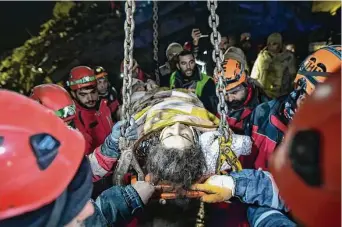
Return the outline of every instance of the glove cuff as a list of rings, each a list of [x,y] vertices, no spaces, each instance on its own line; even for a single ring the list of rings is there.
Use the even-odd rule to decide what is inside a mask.
[[[214,185],[219,187],[224,188],[231,190],[232,196],[234,196],[235,192],[235,183],[234,179],[230,176],[224,175],[215,175],[211,177],[210,177],[206,183],[210,185]]]
[[[235,183],[234,179],[230,176],[226,176],[223,181],[223,186],[227,188],[231,189],[232,193],[232,197],[234,197],[235,193]]]
[[[115,140],[109,135],[105,140],[105,141],[101,146],[101,153],[106,156],[110,157],[114,157],[115,158],[119,157],[119,156],[121,152],[119,149],[119,141]]]

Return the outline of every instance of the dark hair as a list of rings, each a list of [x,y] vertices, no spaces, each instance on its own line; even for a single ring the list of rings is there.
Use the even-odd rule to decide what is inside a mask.
[[[165,181],[169,183],[177,188],[182,189],[188,189],[191,185],[197,181],[203,176],[204,170],[206,170],[206,165],[205,158],[200,146],[196,144],[188,148],[182,150],[173,148],[167,148],[159,143],[158,144],[150,148],[146,164],[147,172],[151,174],[153,183],[157,183],[160,181]]]
[[[185,50],[181,51],[178,55],[178,61],[180,56],[192,55],[195,59],[193,52],[188,50]]]
[[[237,42],[237,38],[236,34],[228,34],[224,37],[227,37],[229,43],[229,39],[231,39],[236,42]]]

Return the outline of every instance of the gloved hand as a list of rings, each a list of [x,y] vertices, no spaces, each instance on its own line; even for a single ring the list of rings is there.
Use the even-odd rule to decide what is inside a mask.
[[[149,200],[152,196],[155,190],[155,187],[148,182],[142,181],[138,181],[134,184],[132,184],[132,187],[136,190],[140,197],[143,203],[146,205]]]
[[[127,124],[127,121],[123,120],[118,122],[113,126],[112,131],[110,135],[111,141],[117,143],[119,142],[119,138],[122,136],[128,139],[129,140],[136,140],[138,139],[137,126],[133,118],[131,118],[130,121],[130,126],[124,131],[124,135],[122,135],[121,130],[121,128]]]
[[[124,120],[118,122],[113,126],[111,134],[107,136],[106,140],[105,141],[101,146],[101,153],[106,156],[109,157],[113,158],[117,158],[120,156],[121,152],[119,149],[119,137],[123,136],[128,139],[129,140],[134,140],[138,139],[137,126],[133,118],[131,118],[130,121],[131,123],[129,127],[124,131],[124,136],[121,132],[121,128],[125,126],[126,126],[126,121]]]
[[[234,194],[235,186],[234,180],[230,176],[222,175],[214,175],[207,179],[207,181],[203,184],[196,184],[191,187],[191,190],[201,191],[207,193],[201,197],[201,201],[208,203],[214,203],[225,202],[229,200]]]
[[[154,89],[158,87],[158,86],[155,81],[154,81],[150,79],[148,79],[146,83],[146,90],[149,91]]]

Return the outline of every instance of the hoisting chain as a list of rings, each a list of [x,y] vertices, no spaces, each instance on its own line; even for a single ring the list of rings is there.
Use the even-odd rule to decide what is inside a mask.
[[[135,23],[133,18],[135,10],[135,2],[131,0],[127,0],[125,4],[126,19],[124,25],[125,32],[124,49],[124,63],[123,92],[123,99],[122,112],[123,120],[126,120],[127,125],[121,129],[124,136],[123,128],[127,128],[128,126],[133,124],[131,119],[131,108],[132,82],[132,70],[134,62],[133,56],[134,38],[133,36],[134,32]],[[133,145],[124,137],[120,137],[119,142],[119,148],[121,151],[121,158],[119,159],[117,167],[113,176],[113,180],[114,184],[119,185],[124,185],[124,176],[128,171],[131,166],[136,170],[139,180],[143,180],[144,176],[143,172],[133,152]]]
[[[124,47],[124,65],[123,88],[123,98],[122,112],[123,120],[129,121],[131,116],[129,111],[131,103],[132,87],[132,70],[134,62],[133,55],[134,38],[133,37],[135,25],[134,18],[133,18],[135,10],[135,2],[131,0],[127,0],[125,4],[126,19],[124,25],[125,34]]]
[[[125,4],[125,8],[126,18],[124,24],[125,35],[124,46],[124,69],[122,97],[123,101],[122,110],[122,118],[128,123],[121,128],[121,133],[122,137],[119,138],[119,149],[121,150],[122,154],[115,171],[113,175],[113,183],[116,185],[122,185],[124,176],[127,172],[131,164],[133,157],[133,153],[128,141],[124,136],[124,130],[129,127],[130,117],[130,111],[132,88],[132,70],[134,62],[133,55],[134,38],[133,37],[134,29],[135,25],[133,16],[135,11],[135,1],[127,0]]]
[[[207,3],[208,10],[210,11],[210,15],[208,19],[209,26],[213,31],[210,36],[211,43],[214,47],[212,54],[212,59],[216,64],[213,75],[219,80],[216,86],[216,94],[218,98],[219,102],[217,108],[218,114],[219,112],[220,118],[219,131],[224,138],[228,141],[229,135],[229,126],[227,122],[226,118],[228,114],[228,107],[225,101],[226,89],[224,82],[224,72],[222,67],[222,63],[224,59],[222,51],[219,47],[221,40],[221,34],[217,29],[219,25],[219,17],[215,12],[218,4],[216,0],[208,0]]]
[[[154,46],[153,53],[153,58],[155,62],[156,67],[155,70],[155,74],[156,82],[159,86],[160,84],[159,66],[158,61],[158,2],[155,0],[153,2],[153,48]]]

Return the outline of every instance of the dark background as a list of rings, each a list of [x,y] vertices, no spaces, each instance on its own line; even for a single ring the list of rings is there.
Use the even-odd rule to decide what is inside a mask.
[[[8,51],[23,44],[27,39],[31,38],[30,32],[33,35],[37,35],[40,29],[40,25],[46,21],[51,18],[53,8],[56,2],[50,1],[46,2],[40,1],[36,1],[30,2],[26,1],[20,2],[15,1],[11,2],[0,2],[0,27],[1,31],[0,40],[0,53],[3,53],[4,51]]]
[[[111,81],[119,87],[122,83],[120,76],[120,64],[123,58],[123,42],[124,38],[123,23],[125,17],[124,10],[124,2],[80,2],[76,4],[97,4],[96,8],[82,17],[75,16],[83,7],[78,7],[72,16],[79,22],[66,38],[56,38],[49,47],[44,49],[41,45],[34,47],[37,53],[31,58],[26,58],[27,62],[13,62],[7,67],[3,67],[0,72],[9,74],[6,85],[0,85],[5,88],[24,91],[28,92],[30,87],[44,82],[44,75],[49,77],[53,82],[58,82],[67,78],[69,70],[78,64],[101,65],[111,74]],[[220,24],[218,29],[222,35],[233,34],[239,39],[240,34],[244,32],[251,33],[253,46],[265,45],[268,34],[275,32],[281,32],[285,43],[294,43],[296,47],[296,52],[298,63],[309,54],[309,42],[327,41],[331,36],[336,44],[341,44],[341,7],[334,16],[326,12],[312,13],[312,2],[284,1],[253,1],[249,2],[227,1],[221,1],[216,11],[220,18]],[[13,49],[24,44],[26,40],[39,35],[40,26],[52,18],[55,2],[47,2],[0,2],[0,55],[3,60],[10,55]],[[191,40],[191,28],[200,28],[203,34],[210,34],[211,30],[208,25],[208,18],[209,14],[206,1],[177,1],[173,2],[161,1],[159,5],[159,63],[163,64],[165,60],[165,50],[171,42],[183,43]],[[152,36],[152,1],[136,1],[134,44],[134,56],[144,71],[150,73],[154,71]],[[44,71],[43,76],[35,78],[29,70],[32,66],[41,67]],[[56,35],[64,30],[60,22],[57,27],[52,29]],[[212,49],[209,39],[203,39],[200,44]],[[40,64],[46,53],[49,58],[47,62]],[[44,73],[51,69],[54,64],[57,68],[50,73]],[[115,16],[116,11],[120,12],[122,16]],[[26,70],[23,74],[19,69],[23,70],[26,66]]]

